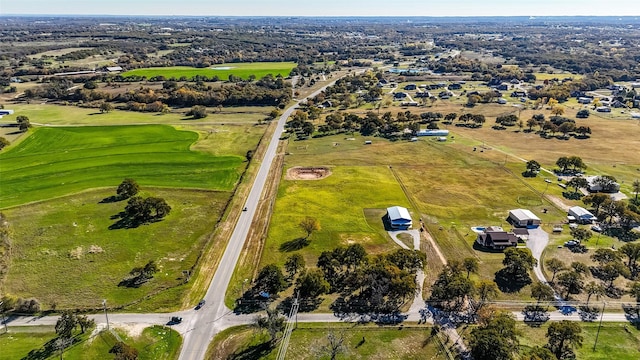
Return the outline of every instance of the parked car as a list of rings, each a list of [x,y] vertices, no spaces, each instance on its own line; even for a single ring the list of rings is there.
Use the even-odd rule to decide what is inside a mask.
[[[198,310],[204,306],[206,302],[203,298],[197,305],[195,308],[197,310]]]
[[[174,316],[172,316],[168,324],[170,325],[179,324],[182,322],[182,317]]]
[[[591,228],[592,231],[598,232],[602,232],[604,230],[598,225],[592,225]]]
[[[571,240],[566,242],[563,244],[567,247],[570,247],[575,246],[580,244],[581,243],[577,240]]]

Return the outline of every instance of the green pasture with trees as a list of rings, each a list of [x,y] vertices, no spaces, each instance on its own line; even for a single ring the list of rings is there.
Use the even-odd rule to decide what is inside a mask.
[[[447,355],[442,348],[443,335],[439,334],[430,327],[405,325],[400,329],[396,327],[382,327],[375,325],[359,325],[335,323],[331,324],[300,323],[291,336],[286,359],[331,359],[333,354],[338,359],[412,359],[416,358],[425,359],[447,359]],[[241,326],[227,329],[216,336],[209,347],[208,358],[233,358],[276,359],[278,346],[274,348],[269,346],[269,335],[264,331],[247,326]]]
[[[198,140],[198,133],[178,130],[170,126],[158,125],[139,126],[40,128],[18,145],[1,154],[0,159],[3,185],[0,189],[0,208],[46,199],[98,187],[115,186],[126,177],[134,178],[141,186],[154,186],[196,188],[226,191],[231,190],[238,180],[244,158],[239,156],[215,156],[190,150],[191,145]]]
[[[397,205],[410,207],[392,173],[385,167],[341,167],[332,168],[332,175],[324,179],[316,181],[283,180],[277,198],[271,225],[262,258],[261,264],[276,263],[282,265],[292,252],[302,249],[307,263],[314,264],[322,251],[330,250],[337,246],[344,246],[353,243],[362,244],[370,253],[378,253],[393,250],[396,245],[384,237],[382,219],[387,207]],[[307,217],[316,218],[320,229],[310,232],[301,223],[307,221]],[[373,209],[379,209],[379,217],[367,221]],[[361,179],[368,179],[365,183]]]
[[[36,355],[35,359],[56,359],[61,357],[60,352],[56,347],[56,341],[60,338],[53,327],[14,327],[9,334],[0,337],[0,347],[2,351],[0,358],[5,359],[17,359],[28,358],[29,353],[33,350]],[[141,334],[131,335],[123,331],[117,330],[118,335],[132,352],[137,353],[137,359],[144,360],[172,360],[177,358],[182,340],[181,336],[175,331],[163,326],[153,326],[144,329]],[[104,330],[92,336],[90,330],[83,333],[76,329],[73,333],[74,343],[65,348],[61,358],[72,360],[105,359],[114,358],[114,352],[109,353],[119,341],[110,333]]]
[[[124,306],[150,295],[149,299],[126,308],[125,311],[165,311],[178,309],[181,298],[188,289],[184,282],[183,270],[190,270],[195,264],[231,193],[214,191],[157,188],[142,186],[138,196],[163,198],[172,209],[166,216],[139,223],[128,222],[119,215],[127,207],[127,201],[115,199],[117,185],[106,189],[92,190],[37,203],[3,210],[12,232],[12,247],[9,272],[3,282],[3,293],[15,297],[39,299],[41,310],[78,308],[83,309],[99,309],[104,298],[110,308]]]
[[[640,331],[634,326],[627,323],[614,323],[606,322],[602,324],[598,337],[598,341],[594,352],[594,346],[599,325],[597,322],[590,323],[576,322],[575,324],[579,326],[581,330],[578,336],[582,338],[581,346],[576,344],[572,350],[575,354],[575,358],[583,360],[602,360],[613,359],[628,360],[637,359],[640,355]],[[535,346],[542,346],[551,342],[551,346],[558,342],[551,341],[548,334],[549,328],[553,323],[548,323],[538,327],[532,327],[522,324],[516,324],[520,346],[520,354],[527,354]],[[556,349],[552,346],[551,349]]]
[[[288,77],[290,72],[297,64],[293,62],[256,62],[254,63],[235,63],[213,64],[211,66],[200,68],[181,66],[166,67],[144,68],[132,70],[126,72],[121,75],[126,76],[143,76],[149,78],[162,76],[167,79],[174,78],[179,80],[182,76],[189,80],[195,76],[204,76],[211,78],[216,76],[221,80],[228,80],[230,75],[247,81],[251,77],[259,79],[269,74],[276,76]]]

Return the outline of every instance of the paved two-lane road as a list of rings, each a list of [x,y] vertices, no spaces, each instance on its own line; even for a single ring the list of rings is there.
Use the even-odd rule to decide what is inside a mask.
[[[199,360],[204,359],[208,345],[216,333],[226,327],[225,320],[231,311],[224,304],[225,294],[248,234],[266,183],[270,169],[275,158],[279,140],[283,132],[286,121],[298,107],[298,103],[288,108],[280,117],[273,135],[261,163],[260,167],[245,204],[247,210],[242,212],[237,223],[205,297],[206,303],[195,315],[184,319],[186,329],[183,335],[184,340],[179,359],[184,360]],[[309,98],[316,96],[327,87],[332,85],[335,81],[326,85],[309,96]]]

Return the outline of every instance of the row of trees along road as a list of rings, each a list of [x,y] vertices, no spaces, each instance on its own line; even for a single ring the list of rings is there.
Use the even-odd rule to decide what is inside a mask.
[[[314,310],[322,300],[320,296],[326,293],[338,293],[340,297],[330,306],[337,312],[357,312],[366,313],[370,312],[389,313],[397,311],[404,302],[413,297],[417,290],[416,273],[424,264],[425,255],[417,251],[400,249],[385,255],[369,256],[361,245],[356,244],[345,247],[339,247],[333,250],[324,252],[320,255],[315,269],[305,269],[304,259],[298,254],[291,255],[284,264],[288,275],[287,277],[276,264],[269,264],[260,269],[252,287],[245,292],[240,302],[247,305],[238,307],[238,311],[252,311],[259,310],[261,306],[253,306],[257,301],[276,298],[278,293],[295,284],[295,292],[300,298],[300,311]],[[284,303],[290,303],[293,299],[285,300]]]

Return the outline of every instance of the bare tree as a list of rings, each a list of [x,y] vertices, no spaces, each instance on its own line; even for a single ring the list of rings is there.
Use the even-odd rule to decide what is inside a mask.
[[[322,355],[328,355],[331,360],[335,360],[337,357],[339,355],[346,352],[347,348],[344,344],[345,339],[345,335],[342,331],[337,334],[331,330],[327,335],[326,340],[327,338],[327,343],[321,349]]]

